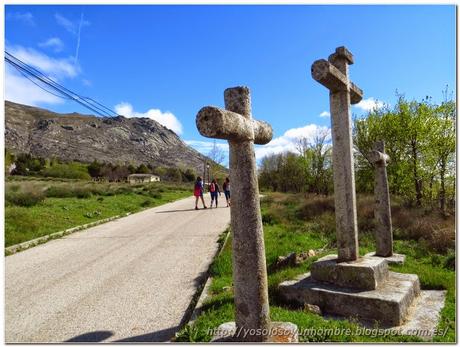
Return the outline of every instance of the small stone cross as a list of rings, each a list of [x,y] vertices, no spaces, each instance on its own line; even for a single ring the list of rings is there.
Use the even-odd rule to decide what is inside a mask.
[[[226,89],[224,93],[225,105],[226,110],[210,106],[202,108],[198,113],[196,119],[196,125],[201,135],[208,137],[228,140],[230,151],[230,181],[232,186],[231,226],[233,234],[232,254],[233,260],[233,277],[236,313],[235,312],[236,331],[255,329],[268,332],[270,325],[268,295],[266,263],[263,233],[254,147],[253,144],[266,144],[272,139],[272,127],[267,123],[252,119],[250,92],[246,86]],[[268,337],[267,334],[251,334],[235,336],[237,340],[250,341],[266,341]]]
[[[323,59],[315,61],[311,68],[312,77],[318,82],[330,90],[330,108],[332,127],[333,157],[333,168],[336,226],[338,253],[338,262],[355,260],[359,257],[356,204],[352,134],[352,127],[350,111],[350,104],[356,104],[362,99],[363,91],[349,81],[348,66],[353,64],[353,55],[344,47],[338,47],[334,54],[330,55],[327,61]]]
[[[385,145],[383,141],[377,141],[374,145],[373,149],[369,154],[370,159],[375,167],[375,184],[374,188],[375,200],[375,208],[374,213],[376,221],[376,256],[389,257],[393,255],[393,237],[391,217],[391,210],[388,184],[386,167],[390,158],[385,152]]]

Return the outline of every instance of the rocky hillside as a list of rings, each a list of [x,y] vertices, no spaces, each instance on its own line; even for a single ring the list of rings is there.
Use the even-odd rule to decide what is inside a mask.
[[[126,118],[121,116],[114,118],[100,118],[76,113],[66,114],[59,114],[42,109],[5,101],[5,147],[15,153],[29,153],[34,156],[48,158],[55,157],[62,160],[75,160],[85,162],[97,161],[125,164],[131,163],[137,165],[142,163],[157,166],[179,167],[181,166],[193,168],[198,172],[203,171],[203,161],[207,158],[187,145],[172,131],[153,120],[146,118]]]

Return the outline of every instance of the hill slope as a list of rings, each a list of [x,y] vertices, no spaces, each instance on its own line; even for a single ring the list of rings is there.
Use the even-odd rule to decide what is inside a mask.
[[[29,153],[34,156],[49,158],[53,157],[63,160],[75,160],[85,162],[95,161],[138,165],[142,163],[157,166],[178,167],[182,166],[193,168],[199,173],[203,170],[203,162],[206,157],[187,145],[172,131],[152,119],[144,118],[126,118],[121,116],[114,118],[102,118],[75,113],[67,114],[59,114],[47,110],[5,101],[5,147],[15,153]]]

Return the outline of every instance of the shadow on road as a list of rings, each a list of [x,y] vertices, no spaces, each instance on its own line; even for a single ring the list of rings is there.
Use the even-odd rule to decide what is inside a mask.
[[[113,332],[109,331],[95,331],[93,332],[87,333],[76,336],[70,339],[65,341],[66,342],[100,342],[105,340],[113,335]]]
[[[195,209],[193,208],[189,209],[183,209],[179,210],[181,209],[174,210],[160,211],[156,212],[157,214],[166,213],[173,213],[180,212],[195,211]]]
[[[136,336],[126,338],[114,341],[115,342],[167,342],[171,340],[175,335],[176,331],[178,331],[180,327],[176,326],[171,328],[160,330],[154,332]]]
[[[193,208],[189,209],[181,209],[173,210],[161,211],[155,212],[159,214],[164,213],[175,213],[180,212],[195,211],[195,209]],[[210,211],[217,209],[223,208],[227,208],[226,206],[222,206],[220,207],[216,207],[212,208],[208,207],[207,209],[201,208],[199,208],[200,212],[202,210],[212,210]]]

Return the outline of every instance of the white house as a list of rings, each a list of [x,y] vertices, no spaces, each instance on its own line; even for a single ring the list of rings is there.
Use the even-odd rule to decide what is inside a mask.
[[[152,174],[132,174],[128,176],[128,182],[131,184],[147,183],[160,181],[160,177]]]

